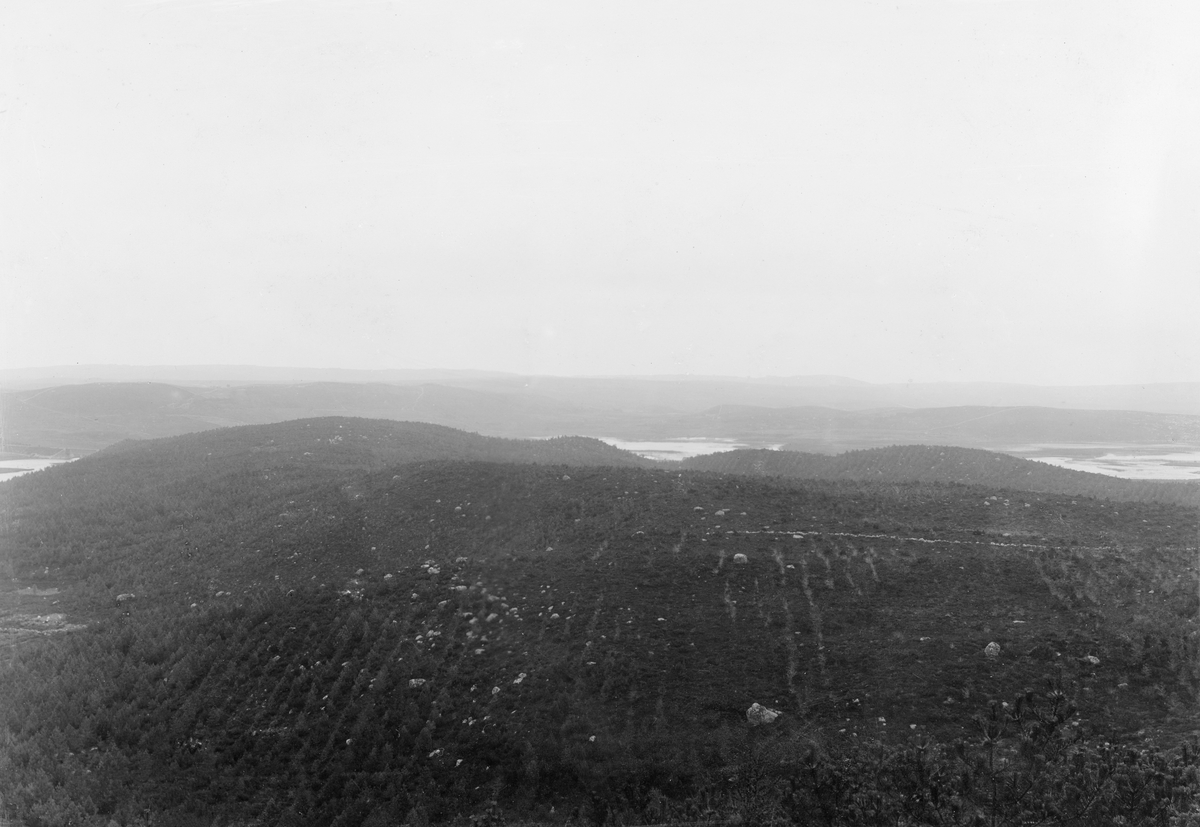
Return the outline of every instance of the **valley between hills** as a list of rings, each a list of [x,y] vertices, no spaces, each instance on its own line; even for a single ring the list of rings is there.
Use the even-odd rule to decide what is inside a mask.
[[[1191,484],[1110,479],[974,449],[916,445],[824,456],[743,450],[664,465],[587,438],[499,439],[420,422],[323,417],[119,442],[79,460],[2,483],[0,796],[9,815],[28,827],[73,824],[283,825],[660,823],[672,821],[756,824],[1178,824],[1197,816],[1197,693],[1200,688],[1198,513]],[[753,703],[778,716],[754,727]]]

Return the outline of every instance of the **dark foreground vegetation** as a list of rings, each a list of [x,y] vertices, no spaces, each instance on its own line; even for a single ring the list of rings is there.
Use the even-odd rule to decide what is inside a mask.
[[[1167,502],[1127,502],[940,482],[769,479],[657,469],[587,440],[518,444],[419,426],[332,419],[136,443],[3,484],[5,623],[59,615],[76,630],[35,635],[0,650],[0,797],[23,825],[332,825],[452,823],[658,823],[670,820],[835,825],[1200,824],[1196,710],[1200,681],[1195,510]],[[755,701],[783,714],[771,724],[749,728],[745,711]]]

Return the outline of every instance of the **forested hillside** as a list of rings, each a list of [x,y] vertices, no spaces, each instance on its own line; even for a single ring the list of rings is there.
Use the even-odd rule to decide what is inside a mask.
[[[744,823],[974,823],[1104,817],[1165,824],[1187,811],[1200,788],[1194,758],[1178,749],[1194,735],[1200,667],[1197,632],[1196,510],[1169,503],[1129,502],[941,482],[793,480],[662,469],[588,439],[509,444],[427,426],[332,419],[220,431],[113,448],[94,457],[3,484],[6,623],[44,619],[41,633],[4,648],[0,796],[26,824],[337,825],[450,822],[488,813],[555,824],[737,816]],[[771,725],[749,729],[745,710],[755,702],[783,714]]]
[[[357,472],[432,458],[559,464],[648,466],[651,462],[589,438],[567,437],[544,440],[508,440],[481,436],[434,425],[339,418],[330,418],[206,431],[170,439],[124,442],[88,458],[9,482],[2,516],[9,529],[7,544],[21,543],[22,553],[10,555],[12,571],[19,578],[42,571],[41,584],[89,582],[93,587],[79,593],[98,600],[138,588],[143,579],[155,576],[165,548],[180,559],[169,564],[195,571],[192,577],[172,576],[171,583],[187,590],[196,579],[207,580],[229,566],[252,572],[255,582],[273,570],[274,560],[243,554],[241,550],[288,541],[318,543],[337,521],[339,512],[356,497]]]
[[[879,482],[943,482],[987,486],[1021,491],[1098,497],[1121,502],[1171,502],[1193,507],[1200,506],[1200,484],[1180,481],[1127,480],[1051,466],[1043,463],[985,450],[937,445],[906,445],[850,451],[833,456],[803,452],[742,449],[686,459],[682,464],[685,468],[759,476],[779,476],[800,479],[831,479]]]

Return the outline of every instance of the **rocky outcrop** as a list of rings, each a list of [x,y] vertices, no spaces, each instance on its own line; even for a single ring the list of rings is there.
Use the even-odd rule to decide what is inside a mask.
[[[749,726],[753,727],[761,725],[767,725],[773,723],[782,713],[776,710],[770,709],[756,702],[746,710],[746,716]]]

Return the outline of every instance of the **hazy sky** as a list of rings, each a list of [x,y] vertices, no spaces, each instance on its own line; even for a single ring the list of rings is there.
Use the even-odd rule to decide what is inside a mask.
[[[431,2],[171,0],[141,2],[16,0],[0,8],[0,368],[79,363],[226,363],[363,368],[462,367],[544,373],[844,374],[871,381],[982,380],[1060,383],[1200,380],[1200,3],[927,0],[894,2]]]

